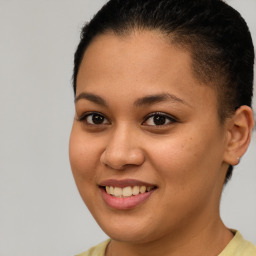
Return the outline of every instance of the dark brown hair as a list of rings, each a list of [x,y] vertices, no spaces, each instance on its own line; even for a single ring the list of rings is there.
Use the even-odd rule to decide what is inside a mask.
[[[97,35],[112,32],[119,36],[125,35],[136,29],[145,30],[158,30],[171,39],[171,43],[188,50],[191,54],[193,62],[193,71],[199,82],[215,87],[218,95],[218,100],[219,104],[218,109],[220,120],[222,122],[233,113],[236,109],[242,105],[246,105],[251,106],[253,90],[253,78],[254,50],[251,36],[246,23],[239,13],[221,0],[109,0],[93,18],[89,23],[86,23],[81,32],[81,39],[76,51],[74,60],[73,83],[74,94],[76,94],[76,82],[79,69],[84,53],[89,45]],[[233,166],[230,166],[227,171],[225,184],[231,176]]]

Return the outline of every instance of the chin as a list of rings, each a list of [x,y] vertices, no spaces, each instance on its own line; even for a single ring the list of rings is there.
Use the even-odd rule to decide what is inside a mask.
[[[111,229],[108,233],[106,229],[106,231],[105,233],[113,240],[121,242],[136,244],[139,244],[151,242],[153,240],[155,240],[150,236],[152,235],[148,235],[142,230],[136,230],[126,227],[128,228],[120,230]]]
[[[136,217],[128,216],[124,216],[120,215],[110,217],[110,218],[105,217],[105,220],[98,221],[98,223],[101,228],[111,239],[122,242],[131,243],[135,243],[137,244],[150,242],[158,238],[157,237],[156,230],[159,225],[154,225],[150,219],[144,216]]]

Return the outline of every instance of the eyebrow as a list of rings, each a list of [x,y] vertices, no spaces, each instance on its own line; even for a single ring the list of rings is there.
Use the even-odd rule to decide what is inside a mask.
[[[134,105],[138,107],[146,105],[150,105],[156,103],[167,101],[170,101],[174,103],[180,103],[188,105],[190,105],[183,100],[172,94],[166,93],[161,93],[163,94],[149,95],[142,98],[137,99],[134,104]]]
[[[95,95],[96,94],[82,92],[82,93],[79,94],[75,99],[75,103],[80,100],[83,99],[85,99],[94,103],[99,104],[97,105],[107,106],[107,104],[105,100],[99,96]]]
[[[183,100],[172,94],[167,93],[163,93],[161,94],[147,95],[147,96],[137,99],[134,103],[135,106],[138,107],[149,105],[156,103],[168,101],[170,101],[174,103],[181,103],[190,106],[190,105]],[[105,106],[109,106],[108,105],[105,100],[101,97],[92,93],[81,92],[75,99],[75,103],[80,100],[83,99],[90,101],[99,105]]]

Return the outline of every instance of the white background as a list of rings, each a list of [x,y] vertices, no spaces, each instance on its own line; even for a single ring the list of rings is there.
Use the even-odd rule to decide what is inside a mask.
[[[70,169],[68,157],[68,142],[74,111],[71,81],[73,62],[73,54],[79,39],[80,27],[106,2],[102,0],[76,0],[72,1],[64,0],[0,0],[0,158],[0,256],[11,256],[15,255],[28,256],[68,256],[82,251],[106,238],[86,209],[76,189]],[[225,222],[229,227],[239,229],[245,237],[256,244],[256,144],[254,135],[252,144],[239,166],[235,171],[233,178],[224,191],[222,202],[222,215]],[[228,2],[241,12],[247,21],[256,44],[256,0],[229,0]]]

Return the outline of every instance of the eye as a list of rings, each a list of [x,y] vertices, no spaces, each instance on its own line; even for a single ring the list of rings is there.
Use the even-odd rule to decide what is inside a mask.
[[[177,122],[175,118],[166,114],[162,113],[153,113],[148,116],[147,116],[145,121],[143,123],[144,125],[153,126],[161,126],[171,124]]]
[[[95,113],[88,113],[79,118],[78,121],[84,121],[88,124],[93,125],[102,125],[109,124],[109,122],[106,117],[103,117],[105,116],[99,113],[93,112]]]

